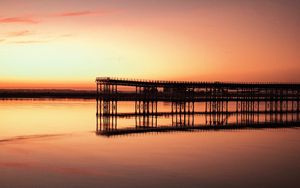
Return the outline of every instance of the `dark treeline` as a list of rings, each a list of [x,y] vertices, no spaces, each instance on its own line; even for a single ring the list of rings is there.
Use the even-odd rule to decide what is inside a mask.
[[[96,92],[91,90],[73,90],[53,89],[0,89],[0,99],[4,99],[23,98],[66,98],[89,99],[97,98],[96,97]]]

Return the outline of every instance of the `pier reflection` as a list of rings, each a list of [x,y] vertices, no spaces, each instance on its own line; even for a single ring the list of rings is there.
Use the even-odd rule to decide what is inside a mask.
[[[218,112],[212,113],[208,112],[186,113],[167,113],[147,114],[143,115],[139,114],[129,113],[109,115],[97,115],[96,134],[105,136],[122,135],[138,133],[156,132],[179,131],[209,130],[228,129],[262,128],[300,127],[300,113],[296,112],[283,112],[277,111],[275,112]]]

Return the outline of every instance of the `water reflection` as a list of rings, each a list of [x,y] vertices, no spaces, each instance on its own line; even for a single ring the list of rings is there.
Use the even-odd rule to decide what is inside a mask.
[[[129,128],[142,131],[148,130],[154,133],[142,133],[108,137],[94,135],[95,129],[95,102],[74,100],[70,101],[57,100],[41,101],[22,101],[0,101],[0,140],[0,177],[1,187],[99,187],[99,184],[103,187],[254,187],[258,185],[262,187],[299,187],[299,183],[300,129],[261,129],[226,131],[190,131],[199,124],[206,124],[213,127],[225,127],[236,122],[236,118],[241,122],[246,122],[243,113],[204,114],[205,106],[201,104],[195,104],[195,114],[177,114],[170,114],[170,103],[158,103],[158,113],[146,116],[140,116],[130,113],[134,108],[134,102],[118,102],[118,115],[110,118],[110,125],[114,119],[114,127],[104,126],[103,121],[109,122],[108,117],[97,117],[98,121],[102,121],[102,131],[112,129],[125,130]],[[277,115],[277,121],[297,120],[297,113],[285,113]],[[262,121],[266,119],[276,120],[275,113],[261,113],[250,121]],[[153,130],[161,126],[166,127],[165,131],[169,131],[173,134],[155,133],[163,130]],[[235,111],[233,104],[228,107],[231,112]],[[100,135],[105,133],[100,131],[100,124],[98,130]],[[216,124],[218,119],[221,124]],[[173,126],[173,129],[166,129]]]
[[[129,134],[138,133],[155,132],[178,131],[187,131],[217,129],[231,129],[254,128],[273,128],[299,126],[300,124],[300,113],[296,112],[279,112],[281,111],[267,112],[263,111],[261,112],[205,112],[183,113],[177,113],[171,112],[171,113],[141,114],[130,113],[122,114],[123,113],[100,115],[102,114],[96,116],[97,123],[96,124],[96,134],[107,136]]]

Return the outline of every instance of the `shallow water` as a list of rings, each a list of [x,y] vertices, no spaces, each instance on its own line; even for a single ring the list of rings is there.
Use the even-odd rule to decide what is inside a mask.
[[[1,187],[202,187],[299,187],[300,169],[300,128],[295,128],[233,130],[151,133],[123,135],[110,137],[96,135],[96,106],[94,100],[2,100],[0,104],[0,177]],[[132,107],[128,104],[123,103],[120,109],[125,112]],[[130,125],[131,121],[126,118],[117,123],[121,126],[126,123]]]

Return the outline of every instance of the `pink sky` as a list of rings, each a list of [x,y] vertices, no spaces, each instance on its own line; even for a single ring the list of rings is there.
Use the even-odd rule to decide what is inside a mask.
[[[222,81],[257,81],[300,82],[300,57],[299,53],[300,45],[300,3],[296,1],[268,0],[241,1],[233,0],[222,1],[206,0],[164,0],[160,1],[116,0],[99,1],[95,0],[45,0],[41,1],[29,0],[1,0],[0,17],[0,88],[93,88],[95,76],[107,76],[137,78],[177,80]]]

